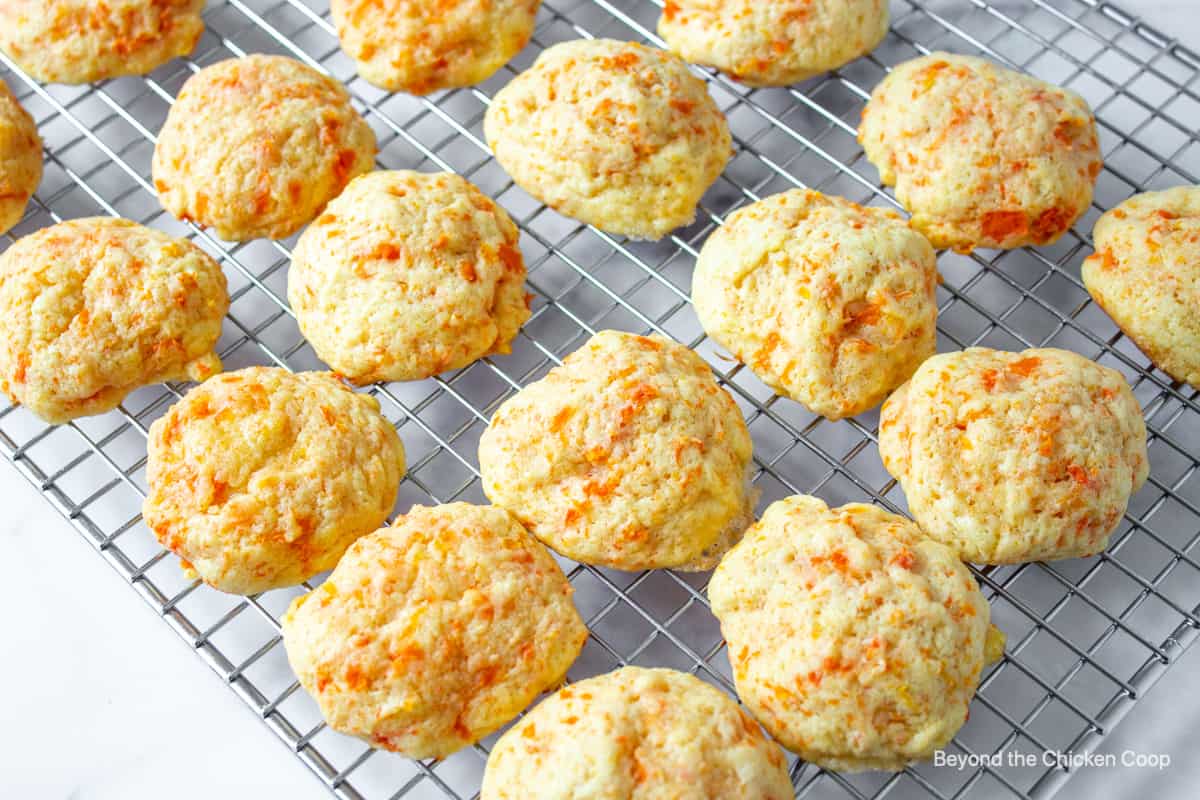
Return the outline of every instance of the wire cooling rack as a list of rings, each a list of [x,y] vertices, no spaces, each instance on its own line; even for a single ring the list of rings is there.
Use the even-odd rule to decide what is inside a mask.
[[[228,0],[207,5],[208,31],[190,60],[171,63],[145,78],[125,78],[87,87],[39,86],[1,54],[2,75],[37,119],[46,145],[46,175],[25,219],[0,244],[68,217],[115,214],[191,237],[224,262],[233,301],[219,349],[228,369],[269,362],[297,369],[320,368],[284,301],[290,242],[229,245],[173,220],[160,209],[149,179],[154,138],[181,83],[204,64],[250,52],[289,53],[344,80],[379,137],[379,167],[456,170],[497,199],[519,220],[535,308],[512,353],[432,380],[371,388],[402,435],[411,463],[396,507],[461,499],[484,502],[477,478],[476,445],[489,416],[500,403],[603,327],[660,332],[696,347],[721,375],[745,412],[754,440],[762,505],[794,492],[817,493],[832,504],[867,499],[903,511],[905,498],[882,468],[875,444],[877,413],[831,424],[774,395],[705,339],[687,300],[694,257],[705,237],[731,209],[773,192],[804,185],[871,204],[892,204],[854,140],[863,100],[891,65],[935,48],[986,55],[1081,92],[1097,112],[1106,163],[1090,213],[1058,245],[1034,250],[940,255],[940,350],[983,344],[1009,350],[1044,344],[1071,348],[1126,374],[1149,422],[1151,474],[1105,554],[1085,560],[984,569],[976,574],[1010,643],[1003,661],[986,671],[969,720],[948,751],[988,759],[965,771],[923,764],[896,774],[837,775],[796,761],[792,771],[798,797],[1048,797],[1070,774],[1061,766],[1010,764],[1006,753],[1088,752],[1195,638],[1200,600],[1200,394],[1154,370],[1084,293],[1078,274],[1097,214],[1135,192],[1200,181],[1200,142],[1190,121],[1200,120],[1200,56],[1101,0],[894,0],[891,34],[873,55],[789,89],[750,90],[705,72],[735,135],[736,157],[706,197],[697,223],[656,244],[620,240],[556,215],[515,187],[485,149],[480,123],[490,96],[550,43],[601,35],[652,42],[659,0],[545,0],[533,42],[510,67],[480,86],[423,99],[382,93],[360,80],[340,50],[321,0]],[[287,667],[277,620],[300,588],[237,599],[184,580],[176,558],[159,547],[140,520],[147,428],[187,387],[161,386],[136,391],[115,413],[48,428],[20,407],[0,410],[0,447],[9,459],[334,793],[343,798],[475,798],[492,737],[443,761],[412,762],[329,731]],[[613,572],[564,562],[592,635],[569,677],[577,680],[628,663],[677,667],[732,691],[728,661],[704,595],[706,575]]]

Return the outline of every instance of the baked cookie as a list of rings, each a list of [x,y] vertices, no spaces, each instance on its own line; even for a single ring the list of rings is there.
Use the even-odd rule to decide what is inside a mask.
[[[551,208],[608,232],[640,239],[658,239],[693,220],[700,198],[721,173],[731,154],[731,138],[725,118],[708,93],[705,84],[675,55],[629,42],[601,39],[568,41],[546,49],[532,66],[497,93],[485,116],[484,131],[497,159],[520,187]]]
[[[161,543],[179,556],[204,582],[227,593],[250,594],[299,583],[333,566],[356,539],[380,527],[391,510],[404,469],[404,449],[392,424],[380,414],[377,399],[354,393],[330,373],[292,373],[275,367],[252,367],[213,377],[188,393],[149,428],[147,471],[148,494],[143,506],[143,519]]]
[[[816,497],[796,495],[774,503],[716,568],[708,589],[712,611],[720,620],[740,698],[778,741],[811,763],[838,771],[899,770],[945,746],[965,722],[984,665],[1002,653],[1003,635],[989,627],[990,608],[969,571],[952,550],[926,537],[914,522],[871,505],[849,504],[832,510]]]
[[[976,247],[1006,248],[1055,242],[1088,208],[1102,162],[1094,117],[1085,100],[1076,93],[979,58],[938,52],[899,64],[873,91],[863,113],[858,136],[868,159],[878,168],[883,184],[895,186],[897,199],[912,213],[912,224],[938,247],[949,247],[965,253]]]
[[[532,35],[541,0],[442,0],[433,4],[424,0],[393,0],[381,4],[378,0],[330,0],[332,18],[343,50],[356,62],[358,73],[366,80],[383,89],[422,95],[442,89],[469,86],[486,80],[525,47]]]
[[[524,289],[525,265],[518,244],[519,232],[503,209],[463,178],[448,173],[430,174],[399,171],[370,173],[356,179],[299,238],[288,275],[288,296],[301,330],[321,358],[333,369],[357,383],[418,379],[465,366],[486,354],[510,352],[510,342],[529,315]]]
[[[23,69],[39,81],[73,84],[87,83],[121,76],[146,74],[172,59],[192,52],[205,29],[201,15],[206,0],[0,0],[0,47]]]
[[[750,86],[784,86],[839,67],[875,49],[887,33],[889,22],[888,0],[784,0],[766,3],[761,0],[667,0],[657,30],[671,50],[687,61],[714,67]]]
[[[967,562],[998,564],[1088,556],[1102,551],[1125,511],[1129,499],[1148,476],[1146,432],[1139,404],[1122,375],[1074,353],[1056,349],[1031,349],[1018,353],[972,348],[931,358],[883,404],[878,447],[885,467],[903,486],[912,516],[931,537],[951,547]]]
[[[844,199],[806,190],[791,190],[735,211],[704,243],[693,275],[692,300],[705,333],[730,351],[771,387],[831,420],[856,415],[877,405],[935,351],[937,263],[933,246],[892,211],[861,206]]]
[[[730,545],[752,520],[753,497],[746,480],[752,445],[743,417],[730,395],[720,388],[706,362],[684,346],[656,336],[650,337],[602,330],[540,380],[529,385],[501,405],[480,440],[479,455],[483,489],[493,503],[509,509],[533,534],[558,552],[577,561],[627,570],[677,567],[709,570],[721,555],[712,548]]]
[[[569,685],[542,702],[500,738],[489,756],[481,790],[481,800],[561,800],[566,797],[593,800],[666,800],[674,797],[695,800],[791,800],[793,792],[783,753],[726,694],[693,676],[670,669],[649,669],[631,666]]]
[[[242,241],[257,238],[286,239],[318,215],[328,201],[337,196],[352,178],[371,169],[376,147],[374,132],[354,109],[343,85],[294,59],[281,56],[253,55],[218,62],[191,76],[182,88],[159,135],[152,164],[154,183],[164,208],[177,217],[213,229],[223,240]]]
[[[1200,388],[1200,186],[1181,186],[1169,190],[1135,195],[1099,218],[1092,233],[1096,252],[1082,263],[1082,279],[1092,297],[1154,364],[1175,379]]]
[[[560,683],[589,635],[572,602],[572,587],[548,551],[502,509],[459,503],[430,507],[416,506],[389,526],[356,541],[321,587],[293,601],[281,624],[288,658],[302,685],[314,696],[331,728],[414,758],[444,757],[481,739],[516,716],[543,691]]]
[[[113,409],[136,387],[171,380],[202,380],[222,369],[214,350],[229,303],[225,278],[217,262],[192,243],[120,218],[86,218],[63,222],[23,237],[0,256],[0,390],[52,425]]]
[[[0,79],[0,234],[5,233],[20,221],[29,201],[41,180],[43,166],[42,153],[42,143],[34,120],[22,106],[4,82]]]

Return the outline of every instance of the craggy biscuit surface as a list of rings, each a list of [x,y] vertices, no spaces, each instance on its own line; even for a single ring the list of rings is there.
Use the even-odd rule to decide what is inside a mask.
[[[895,186],[897,199],[912,213],[912,224],[936,245],[967,252],[976,247],[1005,248],[1051,243],[1059,238],[1090,206],[1095,178],[1103,167],[1094,117],[1085,100],[1076,93],[976,57],[935,53],[898,64],[873,91],[859,127],[859,139],[884,184]]]
[[[505,212],[469,182],[455,175],[400,172],[374,172],[357,178],[299,238],[288,275],[288,296],[301,330],[319,356],[335,370],[357,383],[385,380],[414,380],[461,367],[489,353],[508,353],[514,336],[529,315],[524,292],[525,265],[518,245],[519,231]]]
[[[483,780],[480,800],[561,800],[566,797],[605,800],[791,800],[793,793],[783,753],[727,695],[696,677],[669,669],[649,669],[630,666],[567,686],[541,703],[500,738],[490,754]]]
[[[202,16],[206,0],[0,0],[0,47],[38,81],[80,84],[122,76],[146,74],[175,57],[187,55],[193,51],[204,30]]]
[[[292,373],[275,367],[252,367],[212,377],[180,399],[149,428],[147,479],[149,490],[143,506],[144,521],[163,545],[177,554],[205,583],[226,592],[248,594],[299,583],[335,565],[350,543],[381,526],[392,509],[404,467],[404,449],[392,424],[380,414],[377,399],[354,393],[330,373]]]
[[[497,93],[485,116],[485,136],[501,165],[523,189],[555,210],[608,232],[643,239],[657,239],[693,220],[700,198],[721,173],[731,153],[731,139],[725,117],[709,95],[704,83],[675,55],[634,43],[602,39],[569,41],[546,49],[532,66]]]
[[[330,8],[343,50],[355,61],[360,76],[384,89],[422,95],[441,89],[468,86],[487,79],[529,43],[541,0],[384,0],[331,0]]]
[[[772,504],[715,570],[708,589],[712,610],[722,623],[739,697],[777,739],[807,761],[835,770],[900,769],[946,745],[965,721],[985,662],[997,658],[1004,639],[999,632],[989,633],[990,610],[973,577],[952,550],[926,537],[912,521],[870,505],[852,504],[832,509],[815,497],[796,495]]]
[[[1138,194],[1101,216],[1093,231],[1096,252],[1082,263],[1082,280],[1093,298],[1154,364],[1174,378],[1200,388],[1200,186],[1183,186],[1164,191]]]
[[[42,155],[42,143],[34,120],[22,106],[4,82],[0,79],[0,234],[5,233],[20,221],[27,205],[41,179],[43,166]]]
[[[114,409],[128,393],[141,386],[171,380],[203,380],[222,368],[214,350],[229,303],[225,278],[217,262],[192,243],[120,218],[83,218],[60,223],[21,238],[0,256],[0,390],[48,422],[57,423]]]
[[[493,503],[510,509],[541,541],[576,561],[629,570],[674,567],[706,569],[715,565],[720,549],[733,542],[750,521],[751,497],[745,481],[752,446],[746,425],[733,399],[717,383],[708,365],[688,348],[662,338],[602,330],[540,380],[526,387],[499,407],[480,441],[479,454],[483,488]]]
[[[1056,349],[1032,349],[1018,353],[972,348],[931,358],[883,404],[878,443],[884,466],[902,485],[913,517],[930,536],[954,548],[964,560],[979,563],[1012,563],[1086,556],[1102,551],[1125,511],[1129,498],[1148,476],[1146,430],[1139,405],[1123,375],[1074,353]]]
[[[895,212],[861,206],[846,200],[807,190],[794,190],[759,201],[735,212],[704,242],[693,277],[692,299],[705,332],[751,368],[766,384],[831,420],[856,415],[877,405],[935,351],[937,263],[932,246],[922,235],[910,229]]]
[[[281,56],[252,55],[218,62],[196,73],[184,84],[159,135],[152,162],[154,183],[163,206],[176,217],[212,228],[222,239],[240,241],[258,238],[287,238],[309,222],[356,176],[371,169],[376,145],[373,131],[352,107],[348,93],[340,83],[293,59]]]
[[[454,503],[431,508],[416,506],[389,526],[355,542],[319,589],[295,599],[282,622],[287,655],[303,686],[314,696],[331,728],[414,758],[445,757],[491,733],[517,715],[543,690],[559,685],[587,639],[587,631],[572,602],[572,588],[551,554],[505,511],[495,507]]]
[[[657,29],[671,50],[689,62],[713,66],[750,86],[784,86],[841,66],[873,50],[885,36],[890,22],[887,0],[677,0],[667,0]]]

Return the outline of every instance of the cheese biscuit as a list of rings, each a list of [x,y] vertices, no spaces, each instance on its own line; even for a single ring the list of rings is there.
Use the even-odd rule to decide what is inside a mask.
[[[380,88],[422,95],[443,89],[469,86],[485,80],[525,47],[532,35],[540,0],[408,0],[330,0],[331,15],[343,50],[355,61],[359,75]]]
[[[212,228],[223,240],[242,241],[258,238],[286,239],[312,220],[355,177],[371,169],[377,144],[372,130],[351,105],[349,94],[340,83],[295,60],[284,56],[252,55],[218,62],[191,76],[182,88],[157,139],[152,166],[154,184],[164,208],[178,218]]]
[[[510,352],[510,342],[529,315],[524,287],[525,267],[519,246],[519,232],[505,211],[463,178],[447,173],[427,174],[405,171],[376,171],[356,179],[299,238],[288,274],[288,296],[301,330],[319,356],[337,372],[357,383],[413,380],[460,368],[488,354]]]
[[[846,200],[807,190],[791,190],[735,211],[704,243],[693,274],[692,299],[704,332],[730,351],[770,387],[831,420],[855,415],[875,407],[935,351],[937,264],[933,246],[892,211],[861,206]]]
[[[1183,186],[1160,192],[1150,192],[1134,196],[1100,217],[1093,231],[1095,253],[1082,263],[1082,280],[1093,298],[1154,364],[1175,379],[1200,388],[1200,186]]]
[[[685,0],[667,0],[657,29],[671,50],[689,62],[712,66],[751,86],[785,86],[839,67],[875,49],[887,33],[889,22],[888,0]]]
[[[796,495],[772,504],[715,570],[708,590],[712,611],[720,620],[740,698],[782,744],[817,766],[843,771],[898,770],[946,745],[965,722],[984,664],[999,657],[1004,635],[989,626],[989,608],[973,577],[951,549],[930,539],[911,521],[873,506],[854,503],[832,509],[815,497]]]
[[[206,0],[0,0],[0,47],[24,70],[41,82],[79,84],[123,76],[146,74],[174,58],[191,54],[204,31],[203,12]]]
[[[300,583],[333,566],[356,539],[379,528],[391,511],[405,466],[404,449],[393,425],[380,414],[376,398],[353,392],[330,373],[292,373],[276,367],[251,367],[211,378],[187,394],[150,427],[146,471],[149,491],[143,505],[143,519],[162,545],[179,556],[187,568],[212,587],[235,594],[250,594]]]
[[[642,239],[658,239],[693,221],[700,198],[721,173],[731,154],[731,136],[724,116],[708,93],[705,84],[675,55],[634,43],[601,39],[569,41],[546,49],[532,66],[497,93],[485,116],[484,133],[500,164],[520,187],[553,209],[607,232]]]
[[[87,218],[66,221],[23,237],[0,256],[0,390],[48,422],[56,424],[114,409],[134,388],[165,381],[203,380],[222,369],[214,350],[229,303],[225,278],[218,263],[191,242],[118,218]]]
[[[389,526],[356,541],[321,587],[293,601],[281,624],[287,655],[302,685],[314,696],[331,728],[412,758],[445,757],[473,743],[510,721],[544,690],[559,685],[582,648],[588,633],[572,602],[572,587],[548,551],[502,509],[459,502],[431,507],[416,506]]]
[[[1074,92],[996,65],[985,59],[939,52],[901,63],[876,87],[863,111],[858,137],[869,161],[878,168],[882,183],[895,187],[897,199],[912,213],[912,224],[938,247],[967,252],[977,247],[1009,249],[1031,244],[1043,245],[1057,241],[1090,206],[1095,180],[1103,166],[1095,121],[1087,102]]]
[[[652,669],[630,666],[567,686],[541,703],[499,739],[488,758],[480,800],[562,800],[569,797],[590,800],[665,800],[679,798],[706,800],[790,800],[794,795],[783,753],[726,694],[693,676],[670,669]]]
[[[494,504],[510,509],[543,543],[577,561],[628,570],[663,568],[708,569],[715,565],[723,549],[736,540],[749,522],[754,496],[746,481],[752,446],[745,422],[734,400],[717,383],[707,363],[688,348],[665,339],[602,330],[539,381],[529,385],[500,406],[480,440],[479,457],[483,489]]]
[[[5,233],[18,223],[24,215],[26,207],[41,180],[43,167],[42,142],[33,119],[12,93],[4,82],[0,80],[0,234]]]
[[[902,485],[912,515],[926,533],[954,549],[967,562],[998,564],[1089,556],[1103,550],[1126,509],[1130,497],[1148,478],[1146,429],[1139,405],[1123,375],[1072,352],[1049,348],[1010,353],[980,347],[931,357],[883,404],[878,446],[884,466]]]

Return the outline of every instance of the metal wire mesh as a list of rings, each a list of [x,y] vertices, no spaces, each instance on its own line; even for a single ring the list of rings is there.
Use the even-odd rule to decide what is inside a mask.
[[[46,175],[25,219],[0,244],[64,218],[116,214],[192,238],[224,262],[233,301],[219,349],[229,369],[263,362],[306,370],[321,366],[300,335],[284,298],[290,242],[223,243],[162,213],[148,177],[155,136],[182,81],[202,66],[251,51],[289,53],[345,81],[379,136],[379,167],[456,170],[503,203],[520,223],[534,311],[509,357],[488,359],[434,380],[372,387],[403,437],[411,462],[396,508],[461,499],[485,502],[477,481],[476,444],[493,409],[600,328],[657,331],[689,344],[707,357],[742,406],[753,436],[763,505],[793,492],[817,493],[831,503],[868,499],[903,511],[905,498],[882,468],[875,445],[876,413],[832,424],[775,395],[706,340],[687,300],[697,246],[731,209],[773,192],[804,185],[870,204],[892,204],[854,140],[859,111],[869,91],[891,65],[935,48],[986,55],[1081,92],[1097,111],[1106,161],[1092,210],[1062,242],[1037,250],[941,255],[939,349],[981,344],[1008,349],[1047,344],[1073,349],[1121,371],[1131,380],[1149,425],[1152,472],[1105,555],[1083,560],[985,569],[976,573],[1010,642],[1004,660],[986,672],[968,723],[951,747],[963,754],[1090,750],[1194,639],[1200,620],[1200,475],[1200,394],[1156,372],[1089,299],[1079,280],[1079,264],[1090,251],[1086,234],[1099,213],[1136,191],[1200,182],[1200,140],[1185,120],[1200,117],[1200,56],[1102,0],[892,0],[893,30],[874,55],[790,89],[751,90],[704,72],[735,133],[736,157],[705,199],[697,223],[658,243],[630,242],[598,232],[553,213],[514,186],[487,152],[480,125],[489,97],[547,45],[577,37],[604,36],[653,42],[660,0],[545,0],[533,44],[507,69],[482,85],[422,99],[384,93],[361,81],[341,53],[322,0],[228,0],[208,3],[208,30],[195,54],[142,78],[125,78],[87,87],[39,86],[1,54],[0,73],[38,121],[46,146]],[[288,668],[279,635],[278,617],[303,586],[243,600],[185,581],[174,556],[162,550],[140,521],[146,429],[187,387],[175,385],[138,390],[115,413],[49,428],[20,407],[0,409],[0,449],[335,794],[347,798],[475,798],[491,738],[442,762],[414,763],[329,731]],[[728,661],[704,596],[706,576],[662,571],[628,574],[565,563],[592,636],[569,676],[574,681],[627,663],[674,666],[732,691]],[[924,764],[897,774],[837,775],[797,762],[791,767],[798,797],[1049,796],[1069,776],[1065,768],[997,763],[961,771]]]

